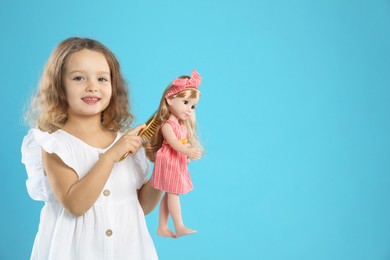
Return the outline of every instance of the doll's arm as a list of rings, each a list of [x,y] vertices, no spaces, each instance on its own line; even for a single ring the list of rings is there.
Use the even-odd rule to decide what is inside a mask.
[[[200,159],[201,155],[201,151],[200,150],[196,148],[190,147],[187,145],[182,144],[176,137],[176,136],[170,124],[164,124],[161,129],[162,134],[166,142],[175,150],[188,156],[190,159],[195,160]]]

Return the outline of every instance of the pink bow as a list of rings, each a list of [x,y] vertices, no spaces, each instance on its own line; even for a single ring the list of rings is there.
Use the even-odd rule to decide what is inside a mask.
[[[167,98],[177,93],[186,88],[192,87],[193,88],[197,88],[200,86],[201,82],[201,77],[197,71],[195,70],[193,70],[193,71],[190,78],[177,78],[174,80],[173,80],[171,84],[173,85],[172,89],[167,93],[166,98]]]

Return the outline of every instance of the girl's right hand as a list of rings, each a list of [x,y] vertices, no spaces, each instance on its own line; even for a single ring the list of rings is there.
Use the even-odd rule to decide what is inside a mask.
[[[114,162],[118,162],[121,159],[123,155],[129,152],[129,154],[134,154],[138,151],[142,144],[142,140],[141,137],[137,136],[138,132],[145,127],[145,123],[136,127],[127,133],[122,136],[105,154],[111,158]]]
[[[199,160],[201,157],[201,153],[200,149],[193,147],[189,147],[188,150],[187,156],[192,160]]]

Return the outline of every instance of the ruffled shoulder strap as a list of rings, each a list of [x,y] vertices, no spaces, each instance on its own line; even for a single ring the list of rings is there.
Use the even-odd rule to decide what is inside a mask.
[[[25,164],[28,177],[26,182],[28,193],[32,199],[46,201],[50,200],[52,193],[50,186],[48,185],[47,178],[45,175],[42,160],[42,149],[49,153],[56,153],[62,160],[66,164],[73,169],[74,164],[66,145],[59,139],[56,133],[51,134],[41,131],[38,129],[31,129],[28,134],[24,137],[21,149],[22,157],[22,163]]]

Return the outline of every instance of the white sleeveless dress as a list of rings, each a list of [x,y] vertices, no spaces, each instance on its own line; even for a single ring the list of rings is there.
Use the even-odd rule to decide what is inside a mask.
[[[150,167],[142,148],[133,156],[129,156],[123,161],[115,164],[111,174],[101,194],[93,206],[84,215],[77,217],[65,210],[56,198],[44,173],[42,163],[42,149],[49,153],[54,153],[60,157],[64,163],[73,169],[78,175],[80,179],[84,177],[98,159],[100,155],[112,146],[123,134],[119,133],[111,146],[104,149],[92,147],[76,137],[62,130],[57,131],[51,134],[33,128],[24,139],[22,146],[22,161],[26,167],[28,178],[26,183],[28,192],[32,199],[46,202],[41,211],[40,222],[32,252],[31,259],[75,260],[80,259],[90,260],[109,259],[137,259],[141,260],[158,259],[152,240],[147,229],[144,214],[137,197],[137,191],[147,179]]]

